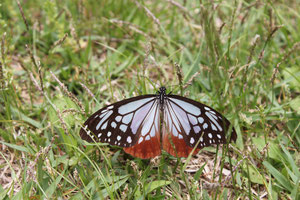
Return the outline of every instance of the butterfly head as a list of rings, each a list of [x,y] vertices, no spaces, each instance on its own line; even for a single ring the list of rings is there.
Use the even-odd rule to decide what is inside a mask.
[[[159,94],[162,95],[162,94],[165,95],[166,93],[166,88],[164,86],[160,87],[159,91],[160,89]]]

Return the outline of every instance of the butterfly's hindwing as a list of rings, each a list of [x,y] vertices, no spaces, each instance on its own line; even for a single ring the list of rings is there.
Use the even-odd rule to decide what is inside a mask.
[[[171,105],[170,101],[166,99],[165,103],[164,112],[164,118],[162,130],[162,143],[163,149],[169,153],[170,154],[177,157],[186,157],[189,155],[193,148],[188,145],[187,146],[186,137],[186,130],[190,128],[188,127],[183,127],[187,125],[186,124],[189,126],[184,120],[184,116],[183,118],[177,116],[176,112]],[[195,155],[198,151],[197,150],[193,152]],[[180,113],[181,115],[185,115],[185,113]]]
[[[139,136],[138,130],[142,123],[146,117],[150,109],[154,104],[156,100],[156,95],[144,95],[123,100],[105,107],[101,109],[95,113],[84,123],[83,127],[80,131],[81,138],[89,142],[93,141],[106,143],[123,147],[130,147],[134,145],[138,142]]]
[[[160,115],[159,111],[160,111],[159,107],[158,98],[153,104],[149,111],[147,115],[138,127],[137,129],[138,141],[134,146],[126,148],[124,148],[124,151],[136,157],[139,157],[144,159],[154,157],[161,154],[160,137]]]

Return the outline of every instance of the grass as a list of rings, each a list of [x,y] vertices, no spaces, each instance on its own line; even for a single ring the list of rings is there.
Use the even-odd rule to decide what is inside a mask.
[[[299,0],[285,1],[171,1],[158,2],[146,1],[88,1],[84,0],[70,1],[31,0],[23,1],[3,0],[0,4],[0,66],[1,91],[0,123],[0,199],[169,199],[300,199],[300,156],[299,152],[300,134],[300,69]],[[141,160],[125,154],[121,148],[108,146],[104,144],[87,144],[79,138],[79,129],[88,116],[103,106],[116,101],[141,94],[155,93],[160,85],[166,86],[168,90],[202,102],[223,113],[232,123],[238,134],[237,143],[226,146],[204,148],[198,155],[183,159],[177,159],[164,152],[160,157],[149,160]]]

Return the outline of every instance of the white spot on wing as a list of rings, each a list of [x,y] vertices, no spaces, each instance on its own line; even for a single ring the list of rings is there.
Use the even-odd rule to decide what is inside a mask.
[[[198,122],[197,123],[197,118],[192,115],[188,114],[188,117],[192,125],[196,125]]]
[[[210,111],[211,109],[210,108],[205,106],[205,108],[204,106],[205,110]]]
[[[132,142],[131,136],[128,136],[127,138],[127,142],[130,143]]]
[[[148,134],[145,139],[146,141],[149,140],[150,140],[150,136]]]
[[[180,133],[178,137],[179,139],[183,139],[183,137]]]
[[[112,105],[106,108],[109,110],[111,109],[115,106]]]
[[[119,141],[121,140],[121,136],[118,135],[117,138],[118,142]]]
[[[139,144],[143,141],[143,137],[140,137],[138,143]]]
[[[193,137],[192,138],[191,136],[190,142],[192,145],[195,141]]]
[[[107,133],[107,137],[110,137],[111,136],[111,132],[110,131]]]
[[[114,119],[118,122],[120,122],[122,118],[121,116],[118,116]]]
[[[116,128],[117,124],[114,122],[112,122],[111,125],[111,127]]]
[[[154,99],[156,97],[148,97],[150,98],[146,98],[138,100],[125,104],[121,106],[120,106],[118,110],[120,114],[125,115],[123,114],[129,113],[137,109],[143,105],[144,104]]]
[[[220,140],[221,139],[221,135],[219,134],[217,134],[217,136]]]
[[[126,115],[125,115],[122,120],[123,123],[125,124],[129,124],[132,119],[133,115],[133,113],[131,113]]]
[[[106,128],[108,123],[107,121],[102,125],[101,130],[107,129]]]
[[[127,126],[123,124],[120,126],[120,129],[124,132],[126,132],[127,128]]]
[[[203,128],[204,129],[208,128],[208,124],[206,123],[204,123]]]
[[[203,142],[203,137],[200,137],[200,142]]]
[[[153,125],[150,132],[150,136],[153,137],[155,136],[155,127]]]
[[[89,130],[86,132],[88,136],[89,134],[90,136],[91,131]]]
[[[102,134],[103,133],[99,133],[98,136],[98,138],[100,138]]]
[[[212,138],[212,134],[210,133],[208,133],[208,137],[211,138]]]
[[[198,117],[198,120],[201,125],[204,121],[205,120],[201,117]]]
[[[196,134],[200,132],[201,130],[202,129],[198,126],[194,126],[193,129]]]

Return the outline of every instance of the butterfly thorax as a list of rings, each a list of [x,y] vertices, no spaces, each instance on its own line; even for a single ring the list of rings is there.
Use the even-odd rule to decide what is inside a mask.
[[[160,87],[160,91],[158,93],[157,98],[159,98],[160,108],[162,111],[164,108],[164,100],[167,98],[166,93],[166,88],[164,87]]]

